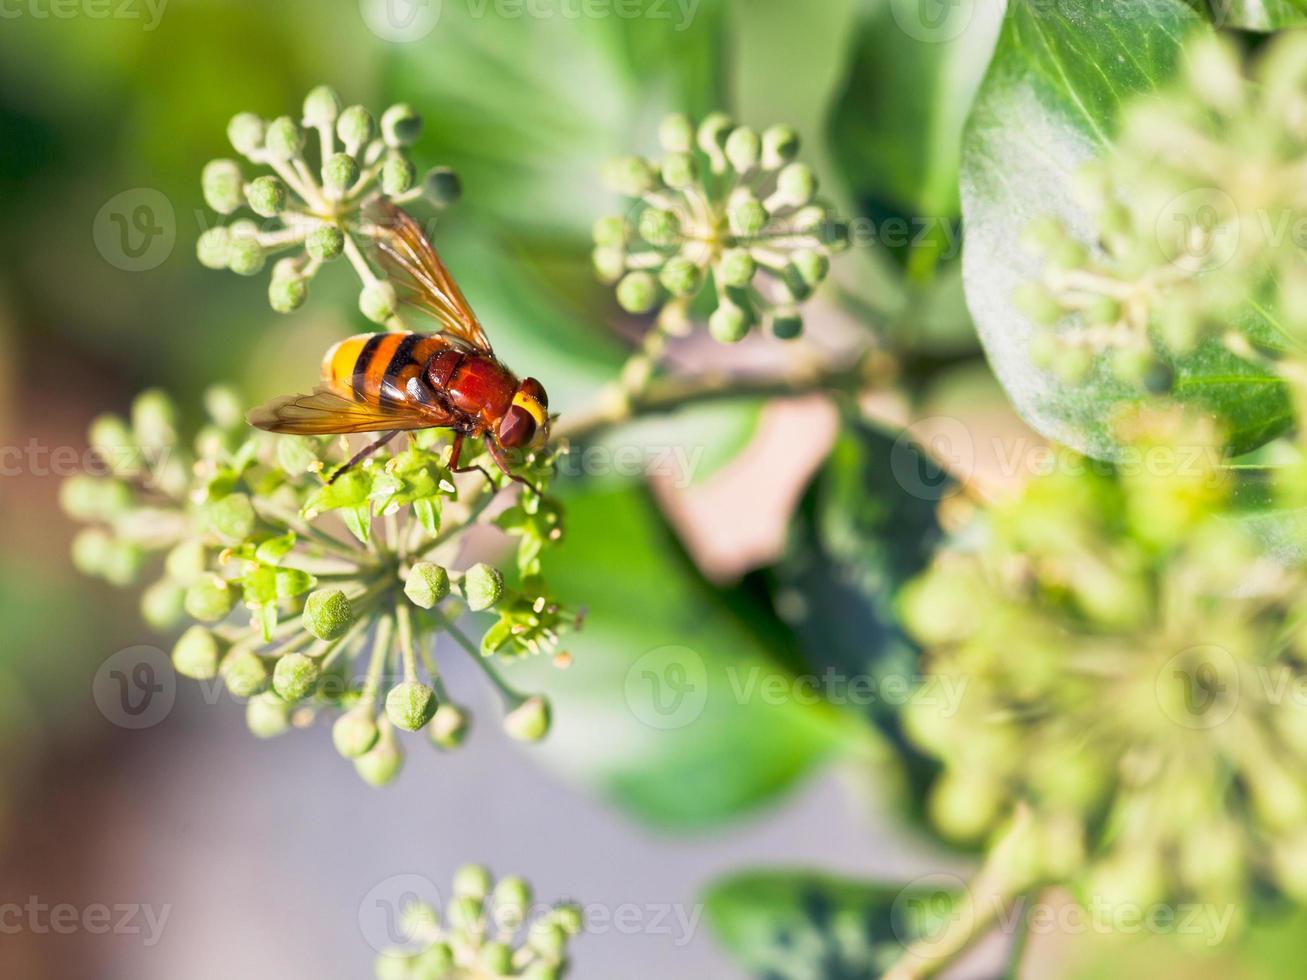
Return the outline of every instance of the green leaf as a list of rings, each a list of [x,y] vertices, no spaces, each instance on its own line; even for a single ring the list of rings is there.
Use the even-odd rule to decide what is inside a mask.
[[[547,554],[544,567],[554,593],[568,603],[588,607],[583,630],[564,641],[575,656],[571,668],[560,673],[539,659],[512,665],[508,677],[544,686],[554,705],[554,728],[543,750],[550,761],[574,777],[590,783],[640,817],[656,824],[687,827],[719,822],[761,804],[791,786],[837,750],[864,745],[865,725],[845,714],[790,696],[794,661],[786,630],[758,603],[738,590],[714,588],[702,578],[643,491],[629,488],[567,499],[567,537]]]
[[[1208,29],[1198,15],[1178,0],[1120,0],[1109,5],[1090,0],[1067,0],[1052,6],[1032,0],[1012,0],[989,72],[978,96],[965,134],[961,183],[965,226],[964,274],[968,303],[993,369],[1025,421],[1046,436],[1094,457],[1111,458],[1120,449],[1111,429],[1116,411],[1147,396],[1116,380],[1102,358],[1087,381],[1069,386],[1032,363],[1030,342],[1036,328],[1012,303],[1015,287],[1039,276],[1039,264],[1019,244],[1020,233],[1038,216],[1060,216],[1080,241],[1093,246],[1090,219],[1073,200],[1073,178],[1084,162],[1112,150],[1112,135],[1122,102],[1155,89],[1174,76],[1186,37]],[[1282,384],[1227,351],[1216,338],[1170,363],[1175,373],[1174,397],[1223,419],[1236,453],[1261,444],[1288,425],[1290,410]],[[1254,323],[1248,326],[1257,340],[1270,325]]]
[[[811,872],[751,871],[713,883],[705,897],[707,919],[717,938],[748,973],[771,980],[864,980],[882,975],[910,942],[932,935],[952,920],[961,882],[944,875],[905,885],[860,882]]]
[[[928,775],[899,729],[899,711],[920,679],[919,650],[900,627],[895,609],[899,589],[928,566],[943,535],[936,518],[938,500],[956,491],[956,485],[906,437],[896,440],[858,421],[846,424],[828,460],[808,490],[795,518],[785,555],[771,572],[776,608],[797,634],[804,657],[813,675],[833,679],[826,686],[830,698],[870,718],[898,749],[907,774],[918,789],[924,786]]]
[[[830,125],[837,161],[850,188],[862,199],[890,204],[896,211],[933,220],[959,217],[958,178],[964,122],[995,45],[1003,17],[1003,5],[969,0],[951,4],[936,17],[925,16],[931,5],[893,0],[865,0],[860,5],[852,63]]]

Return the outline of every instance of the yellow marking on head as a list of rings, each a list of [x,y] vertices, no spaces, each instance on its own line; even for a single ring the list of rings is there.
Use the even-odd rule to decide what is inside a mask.
[[[537,426],[544,426],[546,419],[546,412],[538,401],[533,397],[519,390],[514,395],[512,404],[526,410],[533,418]]]

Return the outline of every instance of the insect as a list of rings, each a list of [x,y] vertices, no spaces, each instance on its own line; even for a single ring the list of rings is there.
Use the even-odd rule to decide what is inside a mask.
[[[249,413],[249,424],[278,433],[312,435],[378,432],[382,435],[333,473],[330,482],[393,439],[399,432],[433,428],[450,428],[454,433],[449,466],[457,473],[485,469],[458,466],[464,438],[481,439],[499,468],[512,479],[532,487],[526,479],[513,474],[505,450],[528,446],[538,433],[549,433],[548,397],[540,382],[530,377],[520,380],[496,358],[486,334],[446,266],[412,217],[392,204],[376,208],[381,262],[404,303],[433,317],[442,327],[436,334],[389,332],[355,335],[332,346],[323,358],[320,383],[312,393],[279,398]]]

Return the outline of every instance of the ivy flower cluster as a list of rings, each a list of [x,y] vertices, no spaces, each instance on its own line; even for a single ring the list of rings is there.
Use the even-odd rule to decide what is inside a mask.
[[[1070,382],[1085,378],[1102,355],[1118,378],[1161,392],[1171,386],[1166,355],[1183,355],[1207,337],[1219,337],[1245,357],[1255,348],[1301,359],[1307,342],[1300,325],[1307,321],[1307,220],[1307,38],[1287,31],[1265,49],[1246,73],[1238,50],[1226,38],[1206,37],[1188,47],[1181,84],[1125,106],[1115,153],[1086,167],[1080,177],[1081,202],[1096,218],[1096,243],[1089,249],[1057,218],[1040,219],[1027,229],[1025,245],[1043,259],[1043,278],[1020,287],[1015,301],[1041,329],[1034,343],[1034,357]]]
[[[269,257],[292,249],[297,253],[274,263],[268,297],[273,310],[288,314],[304,304],[309,284],[324,263],[346,256],[363,283],[358,308],[373,322],[392,325],[397,303],[395,288],[374,273],[363,251],[374,237],[368,232],[367,204],[382,196],[399,205],[424,197],[440,209],[456,202],[462,190],[455,172],[439,166],[419,178],[407,151],[421,133],[422,119],[407,103],[389,106],[377,121],[363,105],[343,107],[336,92],[321,85],[306,97],[300,120],[286,115],[269,121],[247,111],[233,117],[226,132],[234,149],[250,163],[272,172],[250,177],[234,159],[217,159],[206,164],[201,177],[205,202],[221,215],[231,215],[247,206],[260,221],[245,218],[205,230],[197,242],[198,259],[207,267],[252,276],[262,272]]]
[[[541,575],[541,554],[562,537],[561,514],[553,501],[526,489],[508,506],[485,474],[451,474],[448,444],[434,431],[421,433],[390,453],[379,453],[330,482],[326,479],[350,454],[345,440],[272,435],[245,426],[238,397],[228,389],[213,389],[206,398],[207,422],[189,447],[179,439],[176,408],[162,391],[145,392],[135,400],[130,421],[109,414],[94,421],[88,436],[110,475],[72,477],[60,489],[67,513],[91,525],[76,536],[72,555],[80,570],[124,586],[150,573],[159,576],[143,591],[142,612],[154,627],[165,630],[190,621],[171,654],[178,673],[201,681],[220,679],[232,695],[245,702],[249,727],[260,738],[311,725],[319,714],[333,714],[332,741],[366,781],[381,786],[396,777],[404,758],[396,732],[425,730],[437,748],[455,748],[466,734],[470,717],[445,688],[433,651],[437,635],[448,634],[480,667],[505,702],[504,728],[518,740],[539,741],[550,728],[550,706],[542,696],[518,693],[493,665],[544,653],[565,667],[569,659],[556,645],[578,618],[552,595]],[[509,574],[485,562],[455,571],[466,531],[481,524],[499,528],[514,545]],[[519,470],[538,488],[546,488],[555,468],[552,453],[543,450],[526,455]],[[467,636],[458,623],[465,611],[495,616],[479,641]]]
[[[801,142],[792,128],[779,124],[760,133],[717,112],[695,127],[685,115],[671,115],[660,126],[660,142],[666,154],[660,162],[633,155],[613,160],[605,169],[605,183],[629,201],[625,214],[600,219],[594,227],[594,266],[602,281],[616,284],[617,301],[629,312],[643,314],[659,309],[659,327],[672,334],[688,331],[694,311],[707,310],[711,335],[723,342],[737,342],[762,323],[778,338],[798,337],[804,323],[798,308],[828,275],[832,254],[848,246],[848,229],[818,197],[818,180],[812,168],[797,160]],[[709,296],[702,303],[695,302],[707,289]]]
[[[461,868],[454,875],[451,900],[440,910],[428,903],[416,901],[402,911],[402,929],[412,944],[422,947],[416,952],[397,949],[381,953],[376,964],[377,980],[492,980],[496,978],[522,977],[531,980],[556,980],[566,975],[568,943],[584,928],[580,907],[562,902],[541,909],[533,900],[531,886],[520,877],[506,877],[495,882],[485,868],[473,865]]]
[[[1058,473],[1034,480],[1019,498],[992,508],[979,545],[946,553],[902,595],[904,622],[924,648],[929,686],[946,678],[965,686],[959,707],[950,714],[936,697],[916,699],[904,718],[910,737],[944,764],[929,801],[933,819],[950,837],[973,842],[1002,831],[1018,810],[1031,813],[1032,878],[1074,884],[1085,900],[1138,904],[1189,899],[1246,909],[1248,897],[1272,890],[1307,899],[1307,704],[1300,697],[1307,675],[1302,573],[1266,557],[1228,514],[1232,485],[1216,454],[1217,434],[1172,413],[1135,419],[1133,465],[1116,470],[1068,455]]]

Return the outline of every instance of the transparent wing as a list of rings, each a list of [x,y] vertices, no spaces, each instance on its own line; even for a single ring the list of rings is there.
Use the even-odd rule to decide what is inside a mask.
[[[405,303],[437,319],[444,332],[481,351],[492,354],[492,348],[483,328],[453,277],[416,221],[404,210],[388,202],[380,202],[369,208],[369,215],[383,232],[376,238],[381,264]]]
[[[257,428],[279,433],[309,435],[343,434],[395,430],[413,430],[449,425],[453,418],[438,407],[405,402],[386,404],[357,401],[351,390],[336,384],[322,384],[309,394],[294,395],[276,399],[250,412],[246,421]]]

